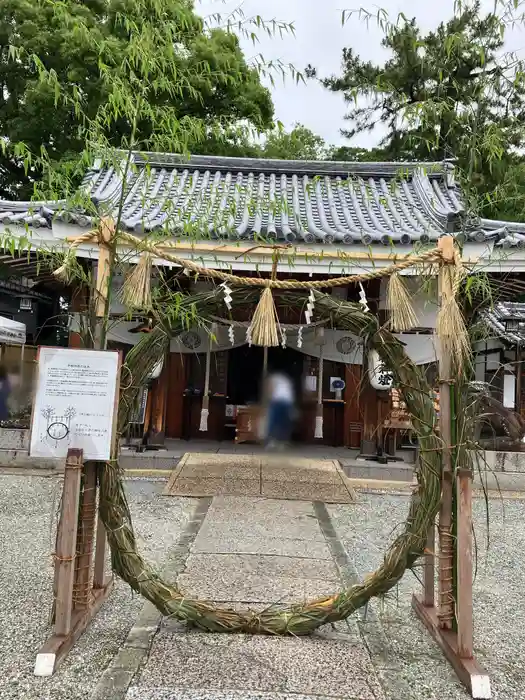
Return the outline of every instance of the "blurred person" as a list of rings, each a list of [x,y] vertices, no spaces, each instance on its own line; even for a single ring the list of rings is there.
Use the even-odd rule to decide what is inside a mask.
[[[9,417],[9,409],[8,404],[10,393],[10,384],[7,372],[5,366],[0,366],[0,421],[6,421]]]
[[[284,445],[290,440],[292,428],[295,398],[293,385],[291,380],[286,374],[279,372],[274,372],[269,375],[266,389],[267,403],[266,438],[268,447],[273,447],[279,445]]]

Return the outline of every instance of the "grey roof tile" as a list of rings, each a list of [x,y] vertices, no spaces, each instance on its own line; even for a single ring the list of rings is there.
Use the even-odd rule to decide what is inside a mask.
[[[525,303],[517,302],[498,302],[493,308],[482,311],[481,316],[484,321],[491,330],[500,338],[512,344],[525,344]],[[511,327],[507,329],[506,321],[514,322]]]
[[[454,183],[452,166],[448,163],[365,163],[290,161],[206,156],[194,156],[188,159],[172,154],[134,153],[132,168],[125,181],[117,165],[105,166],[98,162],[86,174],[82,186],[84,191],[104,214],[115,213],[124,191],[123,227],[135,232],[165,230],[170,236],[184,236],[190,229],[204,237],[237,239],[260,237],[274,238],[291,242],[350,244],[354,242],[410,245],[415,242],[430,243],[446,233],[461,233],[461,195]],[[50,226],[53,216],[87,228],[93,219],[83,211],[65,211],[65,202],[8,202],[0,200],[0,221],[7,224],[19,221],[35,226]],[[476,226],[469,228],[468,237],[479,241],[494,239],[498,245],[513,245],[525,238],[525,226],[483,220]]]

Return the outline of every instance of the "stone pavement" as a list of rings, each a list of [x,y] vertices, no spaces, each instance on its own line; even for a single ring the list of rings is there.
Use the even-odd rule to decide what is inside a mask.
[[[389,655],[385,636],[370,610],[366,619],[356,615],[347,621],[323,627],[314,635],[304,638],[209,634],[188,630],[175,620],[163,620],[150,604],[146,604],[125,644],[99,683],[93,700],[174,700],[185,698],[203,698],[211,700],[252,699],[284,700],[289,697],[298,700],[319,696],[352,700],[383,700],[392,697],[382,686],[376,661],[384,661]],[[336,535],[325,504],[240,497],[217,496],[199,501],[199,508],[172,559],[172,568],[164,573],[176,577],[180,588],[189,596],[212,600],[223,605],[260,610],[271,604],[299,602],[332,593],[356,581],[357,575]],[[405,697],[396,690],[396,700],[409,700],[409,692]]]
[[[261,496],[278,499],[291,499],[311,501],[318,500],[328,503],[350,503],[356,498],[349,480],[339,465],[338,461],[333,459],[311,459],[286,453],[272,454],[213,454],[205,453],[186,453],[172,472],[165,491],[165,495],[203,497],[216,495]]]

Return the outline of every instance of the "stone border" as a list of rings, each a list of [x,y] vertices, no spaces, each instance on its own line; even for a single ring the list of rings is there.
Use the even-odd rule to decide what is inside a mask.
[[[401,667],[392,654],[389,642],[380,620],[375,611],[370,601],[357,611],[357,621],[359,630],[364,643],[370,655],[371,660],[377,672],[379,681],[389,697],[399,700],[412,700],[413,692],[400,673]],[[339,573],[342,583],[345,588],[358,584],[360,580],[358,573],[337,534],[325,503],[319,502],[313,502],[314,511]]]
[[[144,665],[149,655],[153,640],[159,629],[163,618],[162,614],[150,602],[146,601],[127,637],[117,654],[104,672],[91,696],[91,700],[123,700],[136,674]],[[212,501],[212,497],[200,499],[190,520],[184,529],[175,547],[170,553],[163,571],[163,576],[175,579],[183,570],[192,545],[204,521]]]

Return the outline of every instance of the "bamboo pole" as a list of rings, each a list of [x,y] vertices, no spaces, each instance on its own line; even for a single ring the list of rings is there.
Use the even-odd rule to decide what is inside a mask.
[[[440,393],[440,432],[443,443],[442,498],[439,516],[439,538],[438,615],[440,626],[444,629],[452,629],[454,618],[454,607],[455,603],[453,594],[454,546],[452,535],[452,513],[453,491],[451,441],[451,387],[452,373],[451,358],[449,354],[444,352],[440,343],[438,358]],[[443,260],[442,265],[453,264],[454,257],[454,243],[452,237],[439,238],[438,246],[442,252]],[[438,292],[440,305],[444,304],[444,298],[453,291],[448,288],[450,281],[449,276],[440,274]]]
[[[115,230],[114,220],[103,218],[100,223],[100,234],[98,252],[98,261],[96,269],[95,292],[95,328],[94,349],[105,350],[107,346],[107,339],[104,330],[104,319],[106,312],[106,306],[109,302],[109,289],[111,269],[114,255],[110,246]],[[105,529],[99,513],[97,513],[96,524],[95,558],[94,562],[93,585],[94,589],[103,589],[105,584],[105,566],[107,539]],[[86,465],[93,468],[96,475],[97,483],[105,463],[96,462],[92,465]]]

